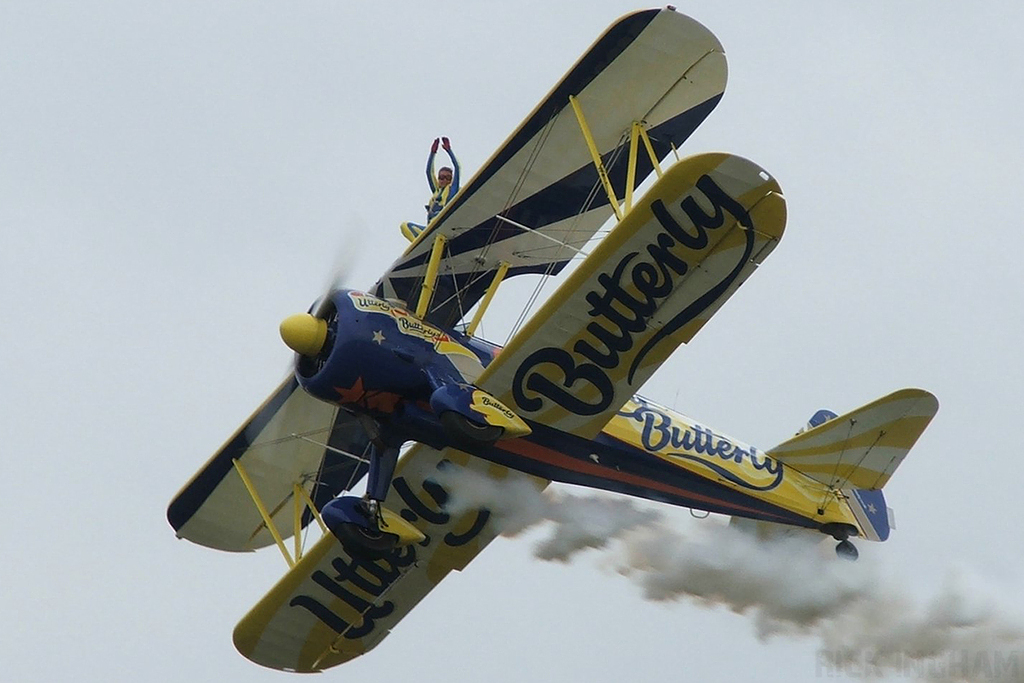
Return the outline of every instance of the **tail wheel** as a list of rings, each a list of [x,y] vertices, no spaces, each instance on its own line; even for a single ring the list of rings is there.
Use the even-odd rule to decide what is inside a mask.
[[[858,559],[859,553],[856,547],[848,540],[843,540],[836,545],[836,553],[839,558],[850,561],[854,561]]]
[[[445,411],[440,416],[440,420],[447,435],[456,443],[472,447],[489,446],[498,440],[505,431],[502,427],[490,425],[480,425],[461,414],[453,411]]]

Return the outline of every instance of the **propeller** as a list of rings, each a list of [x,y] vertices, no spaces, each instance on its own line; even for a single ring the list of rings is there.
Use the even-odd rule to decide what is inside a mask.
[[[329,296],[334,290],[346,288],[362,252],[362,241],[355,238],[359,231],[348,230],[342,245],[336,252],[331,275],[321,296],[312,304],[307,312],[289,316],[280,323],[279,331],[284,343],[299,355],[297,366],[300,373],[309,376],[319,371],[326,362],[330,354],[336,334],[337,311]]]

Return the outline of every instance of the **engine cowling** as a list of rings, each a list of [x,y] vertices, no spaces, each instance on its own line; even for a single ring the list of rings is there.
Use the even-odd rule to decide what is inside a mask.
[[[472,348],[468,339],[452,331],[441,330],[423,321],[401,306],[358,291],[337,290],[330,293],[312,313],[291,316],[281,323],[281,335],[286,344],[296,352],[296,377],[305,390],[320,399],[378,414],[390,414],[402,400],[427,402],[440,384],[471,384],[494,354],[485,350]],[[500,425],[517,433],[528,426],[495,399],[470,396],[468,404],[458,411],[491,424],[501,420],[499,414],[510,415]],[[468,408],[475,400],[476,408]]]

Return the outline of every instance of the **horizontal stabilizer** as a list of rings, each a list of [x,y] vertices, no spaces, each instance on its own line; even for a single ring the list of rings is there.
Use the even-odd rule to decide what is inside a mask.
[[[768,451],[768,455],[818,481],[835,488],[850,487],[871,490],[881,489],[926,428],[938,410],[938,401],[931,393],[918,389],[905,389],[893,393],[846,414],[826,421],[813,428],[799,434]]]
[[[310,521],[303,494],[296,505],[296,484],[319,507],[342,489],[349,487],[365,473],[365,464],[339,455],[331,449],[361,454],[366,444],[365,433],[353,417],[337,407],[314,398],[301,389],[293,377],[281,384],[228,441],[192,478],[173,499],[168,508],[167,517],[177,536],[211,548],[230,551],[251,551],[275,543],[240,473],[244,472],[282,537],[287,538],[295,532],[297,514],[300,528]]]

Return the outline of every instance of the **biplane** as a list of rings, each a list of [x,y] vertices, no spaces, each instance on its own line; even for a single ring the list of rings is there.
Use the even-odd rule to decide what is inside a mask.
[[[922,389],[902,389],[843,415],[819,410],[802,431],[774,448],[759,450],[636,394],[678,345],[688,342],[779,244],[786,222],[786,204],[778,182],[757,164],[729,153],[704,153],[680,159],[677,150],[722,98],[728,73],[722,45],[704,26],[669,7],[626,14],[606,30],[373,287],[363,291],[335,289],[281,325],[281,336],[295,354],[294,371],[173,498],[166,515],[177,536],[211,548],[242,552],[277,544],[290,569],[236,626],[233,643],[244,656],[264,667],[314,673],[370,651],[452,570],[461,570],[499,534],[498,521],[488,508],[452,513],[444,472],[458,467],[499,483],[526,480],[540,490],[553,480],[731,516],[748,524],[817,531],[838,541],[837,554],[856,557],[851,538],[885,541],[893,524],[881,490],[938,410],[936,398]],[[525,274],[556,275],[573,263],[559,286],[502,349],[476,335],[480,322],[501,283]],[[319,540],[304,548],[303,529],[320,527]],[[365,496],[348,494],[366,476]]]

